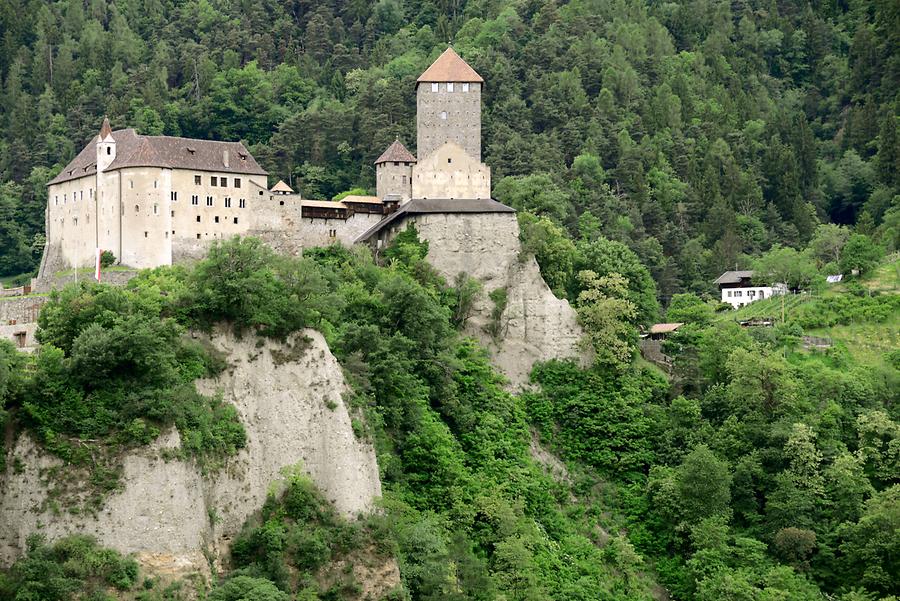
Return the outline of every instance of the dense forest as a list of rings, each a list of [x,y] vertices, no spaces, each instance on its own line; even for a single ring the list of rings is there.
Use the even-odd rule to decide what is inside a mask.
[[[820,221],[850,225],[894,248],[898,242],[900,153],[897,128],[900,77],[900,9],[895,2],[693,1],[674,3],[632,1],[512,2],[501,0],[434,2],[144,0],[9,0],[0,5],[0,80],[0,276],[28,272],[38,264],[42,243],[44,185],[97,131],[104,114],[118,127],[133,127],[142,133],[246,141],[271,176],[296,184],[306,198],[327,198],[354,187],[373,188],[373,160],[396,137],[414,144],[414,80],[449,41],[485,79],[483,145],[498,200],[553,218],[574,238],[588,227],[630,247],[650,270],[664,305],[678,291],[708,291],[712,277],[775,245],[804,247]]]

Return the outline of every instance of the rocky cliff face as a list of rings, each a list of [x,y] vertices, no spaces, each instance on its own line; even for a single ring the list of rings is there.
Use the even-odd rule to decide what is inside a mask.
[[[374,499],[380,495],[380,481],[374,450],[354,437],[349,414],[341,398],[346,386],[339,365],[320,334],[309,330],[282,344],[269,341],[258,348],[253,335],[239,340],[230,334],[217,334],[210,342],[226,355],[229,368],[214,380],[197,382],[203,393],[221,392],[225,400],[235,405],[248,434],[248,446],[214,473],[203,476],[194,464],[159,458],[163,451],[180,445],[177,431],[166,432],[152,446],[124,458],[124,490],[110,497],[98,516],[78,516],[46,510],[47,486],[42,480],[42,472],[59,461],[38,448],[27,434],[19,435],[8,458],[0,492],[0,562],[7,566],[23,551],[27,535],[41,531],[51,540],[72,532],[92,533],[103,545],[135,555],[148,569],[177,576],[198,571],[205,572],[226,556],[232,540],[248,517],[261,508],[271,483],[279,478],[281,469],[299,463],[342,514],[351,517],[371,509]]]
[[[556,298],[543,280],[535,259],[522,255],[517,218],[512,213],[489,214],[430,214],[417,216],[415,222],[420,238],[429,242],[428,260],[450,283],[461,271],[478,280],[484,285],[467,324],[467,332],[478,339],[491,350],[493,363],[508,377],[514,389],[526,383],[535,362],[573,357],[583,359],[584,355],[579,349],[579,342],[583,334],[577,320],[577,314],[567,301]],[[492,315],[496,306],[488,294],[498,288],[506,291],[506,306],[497,320]],[[496,334],[487,333],[492,328]]]

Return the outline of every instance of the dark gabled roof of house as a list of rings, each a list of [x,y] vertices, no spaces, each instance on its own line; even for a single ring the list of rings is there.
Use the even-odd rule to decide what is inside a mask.
[[[430,82],[476,82],[481,83],[484,81],[482,77],[454,51],[452,47],[448,47],[417,79],[417,83]]]
[[[375,165],[387,162],[410,162],[414,163],[418,161],[401,142],[397,138],[374,162]]]
[[[716,284],[733,284],[740,283],[742,279],[752,278],[754,273],[752,270],[745,270],[741,271],[726,271],[713,282]]]
[[[449,214],[467,213],[471,214],[486,213],[516,213],[514,209],[492,199],[413,199],[400,207],[397,211],[387,217],[356,238],[355,242],[363,242],[387,227],[409,216],[420,214],[434,214],[438,213]]]
[[[260,166],[241,142],[228,142],[165,136],[144,136],[136,133],[133,128],[110,132],[116,143],[116,159],[107,167],[107,171],[130,167],[148,167],[177,168],[202,171],[212,171],[253,175],[267,175],[266,171]],[[100,138],[96,135],[73,160],[54,178],[48,184],[55,184],[96,173],[96,145]],[[224,163],[225,152],[228,156],[228,167]]]

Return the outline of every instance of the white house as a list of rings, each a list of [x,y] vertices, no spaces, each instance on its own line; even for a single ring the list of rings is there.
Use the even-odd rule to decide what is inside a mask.
[[[721,302],[729,304],[736,309],[755,301],[786,293],[786,286],[782,284],[776,284],[772,286],[761,286],[752,284],[753,271],[727,271],[714,281],[719,287],[721,294]]]

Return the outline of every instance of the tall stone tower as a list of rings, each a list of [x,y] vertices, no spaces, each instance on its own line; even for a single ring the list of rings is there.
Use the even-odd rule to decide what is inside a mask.
[[[483,78],[459,56],[452,48],[448,47],[440,56],[417,80],[417,153],[420,163],[446,142],[451,141],[463,148],[468,155],[477,161],[481,162],[481,95]]]
[[[398,195],[402,204],[411,199],[413,167],[417,160],[397,138],[375,161],[376,175],[376,194],[381,199],[390,194]]]

